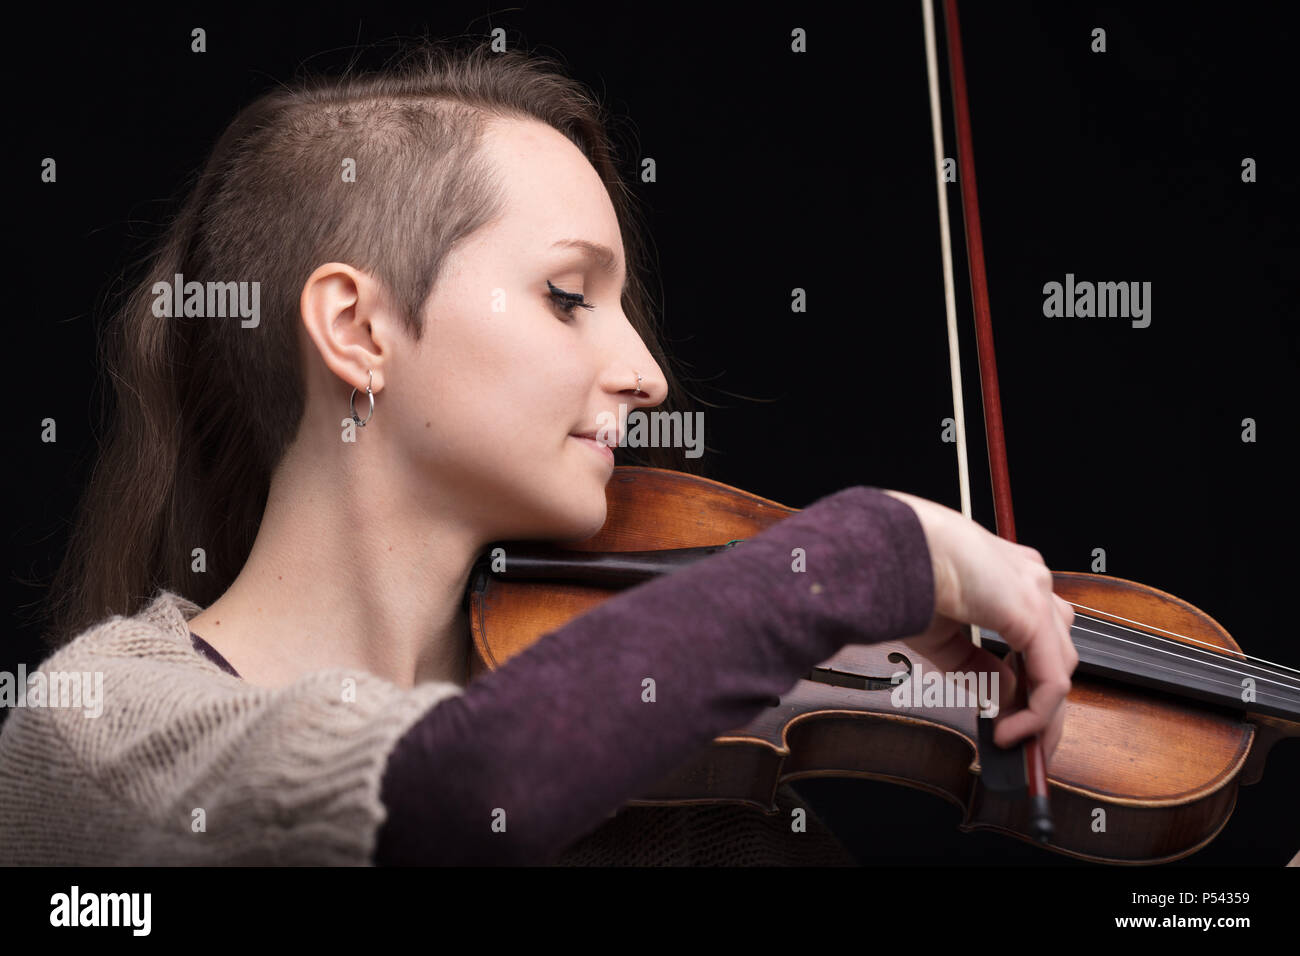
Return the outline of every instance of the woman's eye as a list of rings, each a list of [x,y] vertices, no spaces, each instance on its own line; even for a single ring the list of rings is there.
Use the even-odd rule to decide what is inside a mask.
[[[573,293],[562,290],[555,286],[548,279],[547,283],[550,297],[558,309],[562,312],[571,320],[573,316],[573,310],[580,306],[589,310],[594,309],[595,303],[587,303],[581,293]]]

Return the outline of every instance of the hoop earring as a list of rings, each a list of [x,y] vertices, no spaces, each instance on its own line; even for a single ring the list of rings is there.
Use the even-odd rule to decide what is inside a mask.
[[[373,370],[369,370],[369,378],[366,390],[369,401],[369,413],[364,421],[357,417],[354,401],[359,388],[354,387],[350,397],[350,402],[351,416],[354,422],[359,426],[364,427],[373,415],[375,404],[371,384],[373,380]]]

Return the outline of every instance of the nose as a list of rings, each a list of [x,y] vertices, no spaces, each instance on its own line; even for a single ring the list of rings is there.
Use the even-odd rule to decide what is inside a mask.
[[[665,376],[657,363],[647,355],[641,364],[633,363],[620,367],[611,368],[606,374],[602,386],[606,391],[619,395],[621,399],[636,407],[652,407],[661,404],[666,400],[668,388]]]

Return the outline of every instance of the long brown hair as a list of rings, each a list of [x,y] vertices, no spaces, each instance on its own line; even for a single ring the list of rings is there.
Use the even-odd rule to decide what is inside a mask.
[[[553,59],[516,50],[494,53],[484,44],[423,40],[376,72],[306,77],[266,93],[239,113],[222,135],[143,268],[144,272],[100,337],[100,384],[109,379],[115,400],[107,435],[78,508],[68,546],[45,601],[46,643],[56,647],[108,615],[133,615],[162,586],[206,606],[228,589],[250,552],[267,500],[271,474],[295,436],[304,411],[305,387],[296,344],[299,295],[307,277],[323,261],[342,261],[373,274],[390,294],[414,340],[422,335],[421,311],[451,245],[496,216],[502,199],[479,149],[485,124],[490,117],[533,118],[553,126],[580,148],[605,183],[619,220],[629,276],[624,311],[669,379],[664,411],[687,411],[691,404],[661,345],[645,273],[646,244],[634,196],[621,177],[604,107]],[[196,280],[257,280],[260,284],[260,324],[238,329],[239,321],[154,316],[154,285],[179,275]],[[639,456],[619,448],[620,461],[699,472],[679,448],[646,448]],[[344,157],[355,159],[358,175],[349,183],[340,175]],[[191,571],[193,548],[206,551],[206,572]]]

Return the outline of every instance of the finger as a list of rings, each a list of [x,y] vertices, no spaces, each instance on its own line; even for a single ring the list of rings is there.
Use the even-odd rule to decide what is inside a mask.
[[[1042,731],[1069,689],[1069,674],[1065,665],[1065,643],[1069,637],[1062,635],[1063,628],[1058,616],[1049,609],[1046,613],[1041,612],[1033,619],[1038,628],[1023,647],[1023,662],[1030,692],[1027,707],[1007,717],[995,732],[995,741],[1001,746],[1010,746],[1023,738]]]
[[[1023,709],[1012,713],[1004,713],[995,726],[994,741],[997,746],[1007,748],[1017,745],[1020,741],[1036,733],[1041,723],[1037,716],[1027,709]]]
[[[1077,654],[1068,628],[1062,618],[1056,596],[1051,594],[1040,615],[1041,629],[1025,649],[1024,663],[1030,691],[1031,709],[1038,710],[1032,703],[1034,694],[1041,685],[1052,689],[1042,696],[1049,709],[1039,711],[1044,727],[1053,710],[1068,692],[1069,678],[1077,661]]]
[[[1042,682],[1032,687],[1027,707],[1010,716],[1002,733],[1013,743],[1030,736],[1043,734],[1057,710],[1062,704],[1068,692],[1069,687],[1068,678],[1062,678],[1062,683],[1054,682]]]
[[[1071,630],[1075,616],[1074,606],[1070,604],[1057,596],[1053,595],[1064,626],[1065,647],[1064,658],[1068,674],[1073,674],[1079,662],[1079,656],[1073,638]]]

